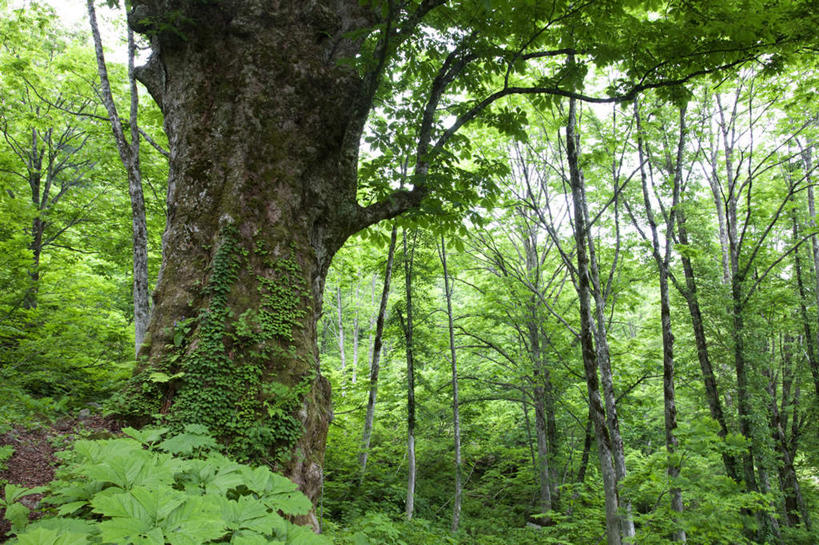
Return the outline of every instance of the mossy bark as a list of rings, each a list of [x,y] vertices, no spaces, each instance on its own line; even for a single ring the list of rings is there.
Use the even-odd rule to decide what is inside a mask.
[[[354,57],[360,45],[349,33],[370,24],[371,14],[357,2],[277,2],[261,0],[206,2],[142,0],[128,19],[133,27],[152,36],[152,59],[138,73],[163,110],[170,148],[168,220],[163,239],[163,261],[154,297],[155,305],[138,372],[125,395],[124,411],[143,423],[158,413],[172,423],[200,422],[209,425],[236,456],[277,464],[314,502],[319,494],[326,433],[331,414],[329,385],[319,372],[316,330],[326,275],[332,257],[348,236],[370,223],[400,213],[400,206],[383,206],[375,213],[356,204],[357,152],[362,129],[370,108],[364,79],[338,59]]]

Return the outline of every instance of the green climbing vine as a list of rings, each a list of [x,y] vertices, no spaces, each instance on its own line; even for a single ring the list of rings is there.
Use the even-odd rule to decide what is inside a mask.
[[[257,236],[253,258],[256,262],[258,302],[237,316],[229,304],[230,294],[239,278],[241,268],[251,258],[239,242],[236,226],[228,225],[220,233],[220,243],[214,256],[208,281],[201,294],[210,301],[195,317],[177,322],[172,333],[173,342],[164,361],[155,363],[131,379],[139,391],[129,410],[156,416],[173,395],[173,409],[161,420],[177,429],[192,423],[206,426],[220,439],[228,453],[240,460],[261,459],[276,463],[284,463],[304,431],[298,416],[304,397],[311,389],[316,374],[304,357],[296,355],[296,332],[306,316],[302,299],[309,296],[306,280],[292,253],[287,257],[274,257]],[[284,362],[300,359],[299,371],[288,374],[293,367]],[[273,380],[274,375],[285,382]]]

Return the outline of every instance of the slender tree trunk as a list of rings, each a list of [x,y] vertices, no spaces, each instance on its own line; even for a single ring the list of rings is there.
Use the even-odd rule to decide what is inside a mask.
[[[710,169],[710,175],[708,179],[712,197],[717,215],[721,255],[722,277],[723,284],[727,284],[730,279],[730,264],[728,234],[727,233],[725,211],[719,178],[719,171],[717,158],[718,154],[714,139],[713,131],[711,126],[712,120],[710,116],[706,116],[703,123],[708,125],[707,130],[709,138],[709,142],[708,157]],[[719,101],[719,95],[714,95],[715,99]],[[730,165],[727,170],[732,173]]]
[[[32,262],[29,277],[31,284],[24,295],[22,305],[26,309],[35,309],[38,304],[40,273],[40,263],[43,244],[43,239],[46,223],[45,217],[46,210],[44,205],[48,203],[50,188],[47,173],[45,187],[43,187],[43,153],[40,147],[37,129],[31,129],[31,148],[30,159],[27,165],[29,186],[31,191],[31,201],[38,215],[32,220],[31,237],[29,248],[32,253]]]
[[[645,172],[645,157],[641,121],[638,105],[635,101],[634,109],[637,131],[637,140],[644,206],[651,233],[652,252],[659,276],[661,311],[661,323],[663,350],[663,380],[665,436],[668,459],[667,473],[671,484],[670,489],[671,509],[677,513],[683,513],[683,502],[680,488],[674,485],[680,474],[680,465],[676,458],[678,443],[675,433],[677,426],[677,415],[674,378],[674,338],[672,330],[669,289],[669,270],[671,254],[671,240],[674,227],[674,215],[669,215],[666,221],[665,248],[661,247],[657,223],[654,214],[649,191],[649,179]],[[678,208],[682,181],[682,156],[686,137],[685,118],[685,109],[681,107],[679,119],[680,123],[676,160],[674,167],[672,209]],[[685,531],[679,527],[679,522],[675,520],[674,541],[685,543],[687,539]]]
[[[813,187],[812,172],[813,167],[812,160],[812,147],[808,146],[802,150],[802,157],[806,174],[808,207],[811,227],[816,228],[816,212]],[[811,237],[812,258],[815,277],[815,294],[817,307],[819,304],[819,238],[815,233]],[[819,400],[819,357],[810,360],[810,366],[817,400]],[[819,324],[817,324],[814,344],[817,350],[817,356],[819,356]]]
[[[592,421],[591,414],[587,421],[584,431],[584,444],[580,464],[575,482],[582,484],[585,480],[586,471],[587,471],[589,457],[593,440],[592,431]]]
[[[746,340],[745,321],[746,282],[752,263],[740,263],[745,237],[740,237],[738,211],[742,188],[736,176],[733,163],[736,138],[737,105],[740,97],[736,97],[732,112],[726,120],[725,110],[717,94],[717,104],[724,149],[727,191],[723,190],[726,213],[726,224],[729,243],[732,328],[733,352],[737,386],[737,407],[740,432],[748,442],[748,447],[743,454],[743,476],[747,491],[767,493],[769,486],[765,461],[758,450],[763,447],[761,438],[768,435],[757,425],[758,415],[754,413],[751,377],[754,371],[749,365],[745,345]],[[768,513],[758,511],[756,515],[760,523],[758,533],[761,540],[768,529],[778,542],[782,542],[777,520]],[[742,160],[751,161],[754,157],[750,156]],[[749,100],[749,109],[752,104],[752,96]]]
[[[814,383],[819,383],[819,361],[817,361],[817,349],[816,340],[812,333],[811,324],[807,310],[807,304],[808,296],[806,292],[804,279],[803,266],[799,247],[794,252],[794,264],[797,287],[797,295],[799,299],[799,304],[800,316],[802,323],[804,336],[805,348],[809,365],[814,376]],[[798,221],[796,215],[795,207],[792,212],[792,237],[795,244],[801,236],[799,229]]]
[[[357,370],[359,355],[358,357],[359,347],[359,336],[360,332],[359,319],[359,303],[358,303],[360,288],[359,279],[357,277],[354,298],[354,304],[355,308],[354,312],[353,329],[353,353],[352,370],[351,383],[355,384],[357,380]]]
[[[540,330],[537,312],[537,298],[533,293],[526,302],[526,333],[528,337],[528,346],[533,366],[534,375],[533,380],[533,399],[535,410],[535,428],[536,432],[538,479],[540,487],[539,506],[541,513],[545,513],[553,509],[551,488],[549,436],[547,409],[547,384],[551,386],[547,368],[543,359],[541,347]],[[531,231],[527,231],[523,238],[527,274],[530,275],[531,289],[539,290],[539,264],[537,254],[536,242]]]
[[[590,277],[591,293],[594,299],[594,314],[596,355],[602,385],[606,408],[606,418],[611,440],[613,460],[618,483],[626,476],[624,445],[621,437],[616,406],[616,397],[614,389],[610,353],[606,328],[605,301],[600,281],[599,270],[594,243],[590,228],[590,220],[582,174],[578,169],[580,176],[579,196],[585,223],[587,227],[585,232],[589,263],[588,270]],[[628,500],[621,498],[620,502],[624,511],[621,521],[623,536],[628,539],[634,536],[635,530],[631,514],[631,504]]]
[[[521,389],[521,398],[522,412],[523,412],[527,435],[527,442],[529,449],[534,478],[537,481],[539,477],[538,465],[534,447],[534,443],[531,430],[531,421],[529,415],[527,396],[527,393],[525,387]]]
[[[729,138],[735,119],[735,113],[727,122],[720,96],[716,95],[720,125],[724,148],[726,180],[728,191],[724,198],[726,203],[726,218],[729,247],[730,266],[731,308],[733,320],[734,359],[737,385],[737,403],[740,432],[749,442],[749,447],[743,455],[743,475],[747,489],[751,491],[759,491],[754,469],[754,439],[749,388],[744,346],[744,335],[743,296],[742,289],[745,279],[745,269],[740,269],[741,242],[739,238],[737,220],[737,189],[734,177],[733,156],[733,143]]]
[[[374,337],[378,312],[378,310],[374,310],[371,316],[370,316],[368,332],[368,362],[372,363],[374,344]],[[375,308],[376,285],[377,281],[377,276],[374,272],[371,279],[371,296],[370,307]]]
[[[780,460],[779,473],[780,489],[784,498],[784,519],[786,526],[795,526],[799,524],[801,517],[806,529],[810,530],[811,526],[809,516],[804,502],[796,473],[793,459],[796,449],[795,441],[788,441],[783,424],[783,416],[777,404],[777,389],[776,378],[767,373],[768,383],[767,388],[770,400],[770,407],[773,435],[777,447]],[[783,370],[782,407],[786,407],[794,401],[789,399],[789,383],[792,373],[792,354],[789,346],[793,340],[785,339],[783,343]],[[797,417],[797,407],[793,406],[794,419]]]
[[[715,376],[710,359],[703,318],[700,308],[692,260],[685,253],[681,257],[685,281],[685,289],[678,290],[686,301],[689,312],[706,396],[711,416],[719,425],[718,436],[724,440],[728,433],[727,422],[723,411]],[[681,206],[672,211],[676,218],[678,237],[680,244],[686,246],[690,244],[686,224],[686,218]],[[723,462],[727,475],[737,482],[741,480],[738,468],[738,463],[735,457],[727,452],[722,452]]]
[[[130,144],[126,140],[110,87],[104,55],[94,7],[94,0],[88,0],[87,4],[90,24],[95,47],[98,72],[100,79],[103,102],[106,108],[121,161],[127,173],[132,216],[133,278],[133,291],[135,334],[135,353],[138,353],[148,328],[150,317],[150,306],[148,276],[147,235],[147,226],[139,155],[140,141],[138,121],[138,95],[134,67],[135,49],[134,34],[130,27],[127,29],[128,51],[128,73],[130,96]]]
[[[337,325],[337,336],[340,358],[341,384],[341,394],[344,395],[345,389],[345,376],[346,366],[345,345],[342,306],[342,300],[341,287],[339,283],[336,290]]]
[[[387,261],[385,266],[384,279],[379,309],[377,314],[375,326],[375,334],[371,356],[369,391],[366,415],[359,458],[359,463],[361,470],[359,482],[359,487],[363,482],[365,475],[370,444],[374,421],[374,413],[377,395],[380,366],[380,358],[382,351],[383,334],[392,273],[397,236],[397,227],[393,226],[391,232]]]
[[[538,478],[540,487],[539,504],[539,509],[542,514],[552,510],[552,499],[551,495],[548,440],[547,421],[545,413],[544,392],[542,386],[534,386],[535,425],[537,448],[537,456]]]
[[[671,318],[668,279],[667,271],[663,270],[660,273],[661,295],[661,312],[663,344],[664,348],[663,366],[664,415],[666,442],[666,448],[669,456],[668,469],[668,474],[671,485],[670,489],[672,510],[678,513],[682,513],[684,509],[681,491],[679,487],[674,485],[680,474],[680,463],[677,457],[678,443],[675,433],[677,426],[677,416],[674,377],[673,343],[674,339],[671,329]],[[680,542],[686,542],[686,531],[678,527],[674,530],[674,540]]]
[[[406,321],[404,326],[407,366],[407,437],[408,477],[406,508],[405,512],[407,520],[411,520],[414,513],[414,507],[416,476],[415,441],[415,426],[416,422],[415,403],[413,332],[412,280],[414,255],[417,233],[414,234],[412,248],[408,251],[406,228],[402,233],[405,282],[406,304]]]
[[[455,466],[455,487],[453,507],[453,515],[451,527],[452,533],[457,532],[459,527],[462,502],[462,474],[460,418],[458,388],[458,377],[452,306],[452,295],[454,286],[450,283],[446,257],[445,238],[441,235],[441,257],[444,279],[445,294],[447,307],[448,326],[450,349],[453,397],[452,405],[453,409],[454,450]]]
[[[321,321],[321,330],[319,342],[319,353],[326,354],[329,347],[329,341],[330,319],[325,316]]]
[[[40,275],[40,263],[43,244],[43,235],[46,223],[39,215],[32,220],[32,239],[29,247],[32,253],[32,264],[29,273],[29,277],[31,284],[24,297],[23,304],[23,308],[30,309],[36,309],[38,304],[38,299]],[[39,198],[37,204],[39,205]]]
[[[618,480],[613,461],[613,448],[599,387],[597,364],[597,356],[594,345],[593,323],[591,311],[591,293],[588,252],[587,248],[588,234],[583,199],[583,180],[579,165],[578,137],[576,131],[576,106],[574,98],[569,100],[569,115],[567,126],[566,143],[574,212],[574,231],[577,255],[578,291],[581,324],[580,336],[589,401],[589,408],[597,442],[604,490],[606,521],[606,533],[608,545],[621,545],[621,520],[618,501],[617,484]]]

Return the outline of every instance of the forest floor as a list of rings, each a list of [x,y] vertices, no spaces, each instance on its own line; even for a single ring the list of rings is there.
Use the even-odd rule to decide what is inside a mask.
[[[10,445],[14,450],[12,456],[4,463],[5,469],[0,472],[0,483],[8,482],[29,488],[48,484],[54,477],[58,460],[55,456],[55,452],[62,450],[72,441],[85,438],[96,439],[120,433],[121,427],[119,423],[109,418],[92,414],[85,408],[75,417],[65,417],[48,426],[42,426],[30,428],[17,427],[0,436],[0,446]],[[43,494],[35,494],[21,498],[20,502],[31,509],[31,519],[37,518],[42,514],[37,511]],[[4,510],[0,508],[0,543],[7,541],[10,524],[4,517]]]

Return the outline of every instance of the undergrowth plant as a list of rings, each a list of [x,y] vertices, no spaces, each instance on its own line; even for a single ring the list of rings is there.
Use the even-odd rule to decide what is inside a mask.
[[[252,467],[234,462],[216,451],[216,442],[202,425],[188,425],[180,435],[168,436],[168,429],[123,430],[128,437],[103,440],[80,440],[58,455],[65,462],[43,502],[52,506],[46,517],[28,524],[28,509],[13,500],[35,491],[20,489],[5,498],[16,514],[13,545],[74,545],[97,544],[138,545],[193,545],[228,542],[233,545],[328,545],[329,540],[289,521],[286,517],[305,515],[312,509],[312,504],[291,481],[265,467]]]

